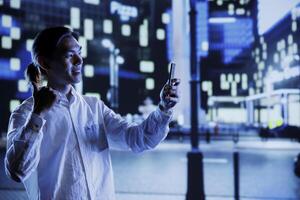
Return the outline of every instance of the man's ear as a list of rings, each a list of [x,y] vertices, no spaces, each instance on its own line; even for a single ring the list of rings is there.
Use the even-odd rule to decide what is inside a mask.
[[[47,62],[47,59],[43,56],[38,56],[38,58],[37,59],[40,66],[43,70],[47,72],[49,69],[50,68]]]

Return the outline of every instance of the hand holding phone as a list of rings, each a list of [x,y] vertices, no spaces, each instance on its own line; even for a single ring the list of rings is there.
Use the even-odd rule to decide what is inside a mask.
[[[179,99],[178,90],[178,86],[180,82],[180,80],[176,78],[174,78],[175,76],[175,63],[171,62],[169,65],[170,72],[169,73],[169,77],[167,83],[163,88],[161,92],[160,97],[161,100],[159,106],[161,110],[166,111],[170,110],[173,107],[177,104]]]

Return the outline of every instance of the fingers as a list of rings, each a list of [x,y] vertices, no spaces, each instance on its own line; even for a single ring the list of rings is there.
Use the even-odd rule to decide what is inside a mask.
[[[171,80],[171,86],[178,86],[180,83],[180,79],[176,78],[175,78]]]

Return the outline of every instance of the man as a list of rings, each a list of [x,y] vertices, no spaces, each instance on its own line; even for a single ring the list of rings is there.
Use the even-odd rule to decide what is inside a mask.
[[[5,160],[6,173],[14,180],[23,182],[30,199],[92,199],[111,200],[115,199],[110,153],[110,148],[129,149],[137,153],[153,148],[161,142],[167,135],[169,122],[171,118],[172,110],[178,100],[177,86],[180,80],[173,79],[171,85],[166,84],[161,92],[159,108],[152,112],[148,118],[141,124],[129,124],[105,105],[98,98],[83,96],[76,92],[72,85],[81,81],[81,74],[83,61],[80,54],[81,48],[77,40],[78,36],[67,27],[52,27],[44,30],[37,35],[33,44],[32,55],[33,63],[28,66],[27,75],[33,87],[33,93],[32,97],[24,101],[11,115],[9,123],[7,149]],[[41,87],[40,83],[42,74],[47,80],[47,87]]]

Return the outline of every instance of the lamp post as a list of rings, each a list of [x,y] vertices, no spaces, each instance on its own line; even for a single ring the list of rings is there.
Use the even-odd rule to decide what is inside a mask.
[[[199,139],[198,126],[198,116],[200,105],[200,86],[199,88],[200,80],[199,67],[197,64],[197,50],[196,43],[197,45],[196,24],[196,17],[197,13],[196,8],[196,0],[190,0],[190,10],[189,14],[190,22],[190,57],[191,71],[190,69],[191,77],[191,130],[191,142],[192,150],[187,154],[188,160],[188,185],[186,197],[186,200],[204,200],[205,198],[204,190],[203,161],[203,156],[198,146],[199,144],[198,137]]]
[[[124,58],[119,55],[120,51],[118,48],[116,48],[114,44],[108,39],[103,39],[102,42],[103,47],[107,48],[108,49],[110,53],[109,58],[109,63],[110,71],[109,69],[110,84],[110,88],[108,92],[108,99],[110,103],[111,108],[116,112],[118,111],[119,105],[119,97],[118,93],[119,89],[119,64],[123,64],[124,62]]]

